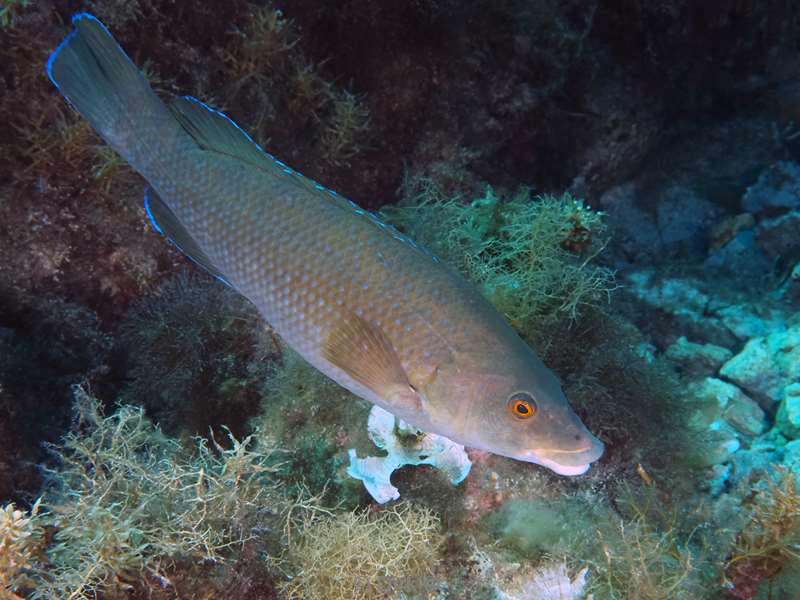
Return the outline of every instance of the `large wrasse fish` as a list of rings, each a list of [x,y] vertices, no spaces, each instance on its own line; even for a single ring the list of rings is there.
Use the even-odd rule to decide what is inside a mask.
[[[562,475],[581,475],[602,455],[603,445],[585,427],[569,405],[556,378],[486,300],[456,272],[357,205],[295,171],[266,152],[229,118],[191,97],[178,98],[167,108],[106,28],[94,16],[83,13],[73,17],[74,29],[51,55],[46,68],[51,81],[106,142],[150,183],[144,203],[154,226],[197,263],[250,300],[279,335],[308,362],[341,385],[423,431],[437,433],[465,445],[545,466]]]

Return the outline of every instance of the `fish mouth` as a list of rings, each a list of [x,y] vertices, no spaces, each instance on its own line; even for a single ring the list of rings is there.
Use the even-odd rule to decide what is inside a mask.
[[[560,475],[569,476],[575,476],[583,474],[590,468],[591,464],[600,458],[604,451],[604,445],[601,441],[594,438],[590,444],[574,449],[561,449],[541,448],[532,450],[527,453],[526,460],[545,467]]]

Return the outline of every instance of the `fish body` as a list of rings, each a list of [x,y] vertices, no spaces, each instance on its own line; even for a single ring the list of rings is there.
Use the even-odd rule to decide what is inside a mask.
[[[284,340],[316,368],[351,391],[425,431],[441,434],[465,445],[543,465],[565,475],[582,474],[604,449],[573,413],[556,378],[472,285],[415,243],[352,202],[302,175],[267,153],[227,117],[191,97],[180,98],[167,108],[104,26],[88,13],[74,16],[75,29],[53,53],[48,63],[48,75],[64,96],[123,158],[151,184],[144,203],[155,227],[206,269],[249,299]]]

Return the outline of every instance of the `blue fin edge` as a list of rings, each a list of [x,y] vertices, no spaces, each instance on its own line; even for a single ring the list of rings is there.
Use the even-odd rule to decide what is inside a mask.
[[[178,250],[185,256],[203,269],[203,271],[208,272],[205,267],[183,251],[179,245],[175,241],[165,234],[161,228],[157,223],[151,211],[149,203],[149,188],[146,188],[144,192],[144,207],[150,221],[156,231],[163,236]],[[227,286],[234,289],[230,282],[221,276],[217,275],[213,275],[214,278],[220,281]]]
[[[52,66],[55,59],[58,55],[69,43],[78,32],[77,28],[73,28],[50,55],[46,65],[46,70],[48,77],[55,87],[60,90],[60,86],[55,80],[52,75]],[[70,21],[74,24],[84,19],[92,20],[99,24],[103,29],[111,35],[107,27],[98,19],[92,14],[85,12],[81,12],[74,15]]]
[[[262,152],[277,162],[274,156],[267,152],[243,129],[234,121],[224,113],[210,106],[193,96],[187,95],[182,99],[198,104],[207,110],[220,116],[226,120],[238,130],[252,143]]]
[[[152,225],[157,232],[162,235],[166,236],[160,226],[158,225],[150,208],[149,192],[149,188],[146,188],[144,192],[144,207],[148,217]]]

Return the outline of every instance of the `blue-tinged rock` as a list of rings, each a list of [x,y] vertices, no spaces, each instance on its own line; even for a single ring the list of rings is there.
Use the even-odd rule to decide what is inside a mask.
[[[627,261],[642,264],[657,264],[676,256],[684,259],[701,260],[705,253],[709,228],[721,218],[722,210],[690,185],[675,183],[664,189],[655,189],[651,186],[641,187],[629,181],[606,192],[599,201],[606,215],[605,219],[617,248],[621,249]]]
[[[732,459],[733,470],[731,483],[737,483],[748,478],[755,472],[768,473],[774,471],[774,465],[781,460],[783,453],[782,448],[776,446],[771,444],[765,444],[745,450],[736,453]]]
[[[658,231],[663,251],[670,255],[693,256],[700,257],[705,251],[707,232],[711,226],[721,215],[720,209],[689,187],[681,185],[673,185],[662,192],[656,204]]]
[[[783,465],[790,470],[800,479],[800,438],[787,443],[784,449],[784,456],[782,462]]]
[[[760,403],[762,407],[769,410],[782,400],[785,387],[800,380],[800,314],[796,314],[789,322],[785,328],[774,331],[767,335],[749,340],[741,352],[724,364],[719,372],[722,377],[735,383]]]
[[[698,317],[704,313],[711,299],[709,295],[699,289],[693,280],[675,278],[663,278],[655,277],[652,271],[637,271],[629,274],[628,279],[631,291],[647,303],[672,314]]]
[[[722,247],[712,250],[704,263],[706,267],[714,269],[723,269],[738,277],[757,281],[765,278],[771,271],[773,262],[761,248],[757,245],[755,232],[751,229],[740,232]]]
[[[696,427],[704,427],[712,428],[715,421],[721,420],[741,434],[751,438],[764,432],[767,428],[766,415],[760,406],[735,385],[713,377],[707,377],[689,385],[689,391],[697,402],[699,407],[696,412],[691,418],[690,423]]]
[[[613,188],[605,193],[600,200],[600,204],[603,208],[606,216],[605,220],[615,242],[615,246],[621,249],[626,259],[635,263],[652,262],[652,257],[656,254],[660,244],[658,228],[653,213],[640,208],[637,202],[637,186],[629,182]]]
[[[784,461],[784,439],[777,440],[772,437],[781,437],[769,434],[758,439],[749,449],[741,449],[731,456],[727,463],[716,465],[712,468],[712,476],[707,482],[712,496],[717,496],[727,489],[741,485],[749,488],[752,482],[775,473],[774,465]]]
[[[773,331],[785,328],[785,318],[781,312],[765,304],[751,303],[734,303],[712,297],[705,289],[707,285],[696,279],[658,277],[654,271],[642,270],[629,273],[626,278],[627,289],[646,303],[678,318],[676,326],[680,332],[697,341],[732,347],[753,337],[766,335]]]
[[[736,338],[743,341],[756,337],[768,335],[772,332],[786,330],[786,321],[784,315],[773,308],[741,303],[731,304],[715,301],[710,303],[708,309]]]
[[[784,396],[779,407],[776,417],[776,427],[788,438],[793,440],[800,438],[800,382],[792,382],[784,388]]]
[[[723,415],[726,422],[739,432],[748,436],[755,436],[764,432],[767,427],[767,422],[765,413],[761,407],[753,400],[737,388],[737,392],[731,397]]]
[[[728,360],[734,355],[729,349],[713,344],[700,344],[689,341],[685,336],[682,336],[667,348],[665,354],[667,358],[681,366],[684,372],[714,374]]]
[[[756,213],[769,208],[800,208],[800,165],[793,161],[779,161],[768,168],[760,175],[755,184],[748,188],[742,199],[742,208],[749,212]]]
[[[777,217],[764,219],[757,224],[755,238],[759,247],[773,260],[796,251],[800,242],[800,210],[793,210]]]

